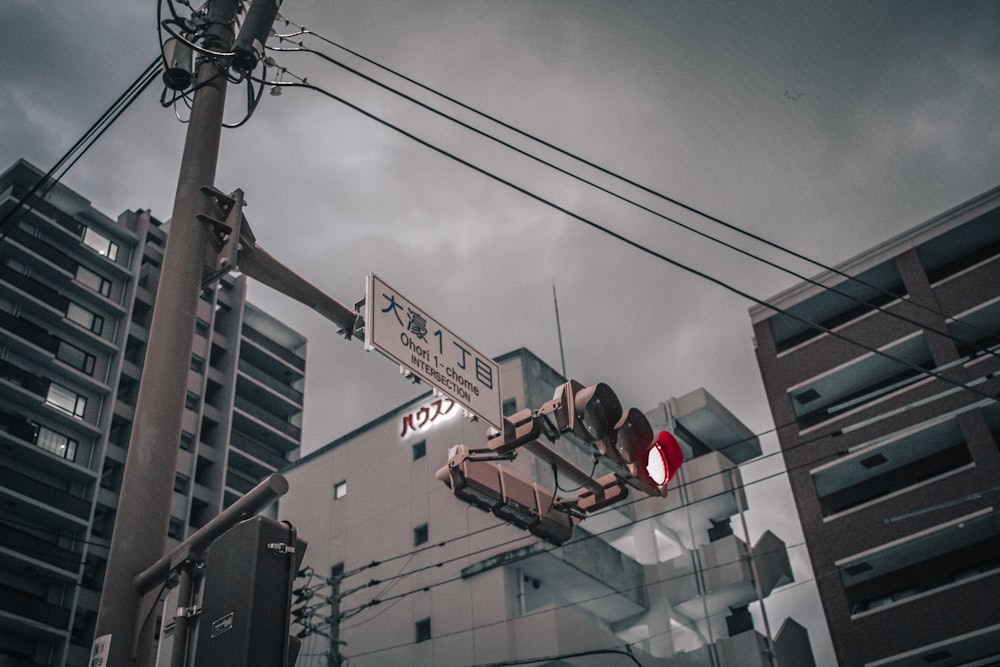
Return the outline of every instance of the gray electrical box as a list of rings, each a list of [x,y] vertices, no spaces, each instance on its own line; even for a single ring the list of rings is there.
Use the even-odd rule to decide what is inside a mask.
[[[194,660],[195,667],[245,667],[249,665],[264,667],[288,667],[294,664],[296,651],[289,651],[289,635],[291,596],[291,583],[299,569],[306,546],[291,526],[265,517],[255,516],[236,525],[215,541],[207,553]]]

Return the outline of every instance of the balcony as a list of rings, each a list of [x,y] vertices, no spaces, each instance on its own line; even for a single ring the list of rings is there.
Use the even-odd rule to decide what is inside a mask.
[[[70,611],[60,606],[48,603],[33,595],[30,595],[16,589],[0,584],[0,624],[12,625],[33,636],[46,636],[56,639],[66,633],[70,619]]]
[[[46,260],[66,273],[69,278],[73,277],[77,271],[78,262],[43,239],[36,237],[15,226],[12,226],[5,231],[6,236],[36,255]]]
[[[241,358],[238,365],[239,374],[237,378],[237,392],[246,396],[253,396],[255,400],[266,401],[267,405],[272,407],[272,411],[281,411],[290,414],[301,412],[304,399],[303,393],[297,389],[273,376],[261,372]]]
[[[48,379],[26,371],[19,366],[17,366],[5,360],[0,360],[0,379],[22,388],[28,392],[37,396],[44,400],[51,383]]]
[[[37,300],[48,305],[61,313],[66,313],[70,300],[55,290],[30,277],[12,269],[4,264],[0,264],[0,282],[13,286]]]
[[[23,519],[41,519],[47,523],[71,526],[85,524],[90,516],[90,502],[71,495],[63,489],[39,481],[4,466],[0,470],[0,494],[8,503],[16,506],[16,510]]]
[[[701,388],[670,401],[670,412],[681,432],[679,437],[684,437],[688,434],[712,450],[720,452],[733,462],[739,464],[759,456],[762,452],[759,438],[705,389]]]
[[[33,196],[28,202],[28,206],[35,215],[44,216],[46,220],[58,225],[64,229],[77,240],[82,239],[86,226],[68,215],[57,207],[37,196]],[[16,183],[11,186],[9,195],[15,197],[19,200],[28,194],[28,188]]]
[[[972,462],[958,423],[953,417],[945,420],[932,420],[859,446],[850,454],[811,471],[824,518],[864,506],[912,487],[939,478]]]
[[[906,293],[902,280],[893,261],[886,261],[856,275],[854,279],[844,279],[831,273],[824,274],[818,281],[832,288],[827,289],[809,284],[796,289],[809,293],[792,305],[784,306],[787,314],[779,313],[772,315],[770,324],[779,354],[787,352],[825,335],[823,331],[810,326],[807,322],[817,323],[826,329],[839,330],[849,327],[862,318],[878,312],[875,308],[892,309]]]
[[[733,535],[697,547],[697,560],[701,569],[701,586],[698,585],[698,573],[693,554],[689,552],[664,565],[658,578],[670,582],[668,595],[677,611],[689,618],[703,618],[707,607],[709,616],[721,618],[726,615],[726,610],[744,607],[757,599],[751,560],[755,561],[763,594],[766,598],[774,588],[793,581],[792,573],[785,544],[768,530],[751,550],[737,536]]]
[[[283,347],[251,327],[244,325],[242,329],[242,342],[240,356],[251,364],[265,373],[278,378],[289,378],[289,382],[300,379],[304,377],[305,367],[305,360],[290,350]]]
[[[902,389],[926,377],[924,373],[917,370],[913,366],[929,369],[933,367],[932,357],[923,333],[919,330],[877,349],[880,354],[868,352],[788,389],[788,393],[801,427],[807,428],[839,416],[888,394]],[[907,365],[886,357],[902,360]]]
[[[272,449],[235,430],[231,434],[230,441],[233,447],[256,459],[265,465],[277,470],[281,469],[288,463],[283,454]]]
[[[42,539],[31,533],[9,526],[0,524],[0,561],[11,565],[13,569],[22,570],[31,567],[38,569],[38,560],[52,567],[46,568],[50,575],[62,579],[67,582],[74,582],[83,557],[75,551],[61,547],[52,540]]]
[[[287,452],[300,446],[301,429],[283,418],[260,409],[260,407],[240,397],[236,397],[234,402],[233,425],[249,436]]]
[[[94,481],[95,473],[88,469],[42,448],[37,445],[38,425],[22,416],[0,410],[0,449],[24,465],[69,481]]]
[[[835,564],[840,574],[853,619],[877,613],[884,609],[918,600],[936,592],[972,584],[977,580],[1000,572],[1000,521],[997,513],[988,507],[912,535],[839,560]]]
[[[45,329],[23,318],[14,316],[4,311],[0,311],[0,331],[5,331],[21,339],[26,343],[34,345],[55,355],[59,345],[59,339],[52,335]]]

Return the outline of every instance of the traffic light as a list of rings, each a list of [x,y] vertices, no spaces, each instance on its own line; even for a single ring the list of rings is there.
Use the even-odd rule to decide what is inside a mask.
[[[292,583],[301,563],[306,544],[289,524],[257,515],[234,526],[212,543],[207,554],[194,665],[198,667],[225,665],[261,665],[294,666],[299,641],[289,636]]]
[[[663,431],[654,439],[652,427],[643,413],[636,408],[623,410],[619,399],[611,387],[602,382],[586,387],[573,379],[555,389],[554,399],[540,409],[538,413],[552,413],[560,432],[571,432],[586,442],[592,443],[599,453],[616,466],[624,481],[650,495],[666,496],[668,483],[683,462],[683,455],[676,440],[670,433]],[[583,496],[587,503],[598,502],[601,507],[611,502]],[[609,482],[606,488],[613,489]]]
[[[436,477],[450,487],[456,496],[516,526],[529,531],[541,538],[558,545],[569,539],[578,520],[563,509],[563,501],[545,488],[490,460],[479,459],[462,444],[452,449],[447,465],[437,472]]]

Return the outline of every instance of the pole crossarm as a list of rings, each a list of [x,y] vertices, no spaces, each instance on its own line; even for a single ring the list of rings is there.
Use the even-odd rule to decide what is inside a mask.
[[[342,334],[348,339],[359,337],[363,338],[363,319],[357,311],[343,304],[305,279],[273,256],[257,243],[250,247],[241,248],[239,255],[239,268],[245,274],[309,307],[338,326]]]

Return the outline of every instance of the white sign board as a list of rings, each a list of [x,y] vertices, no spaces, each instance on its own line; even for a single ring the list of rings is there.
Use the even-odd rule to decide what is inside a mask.
[[[450,331],[375,275],[369,274],[366,286],[365,346],[368,350],[377,349],[497,429],[502,431],[502,402],[499,385],[499,368],[497,364]]]

